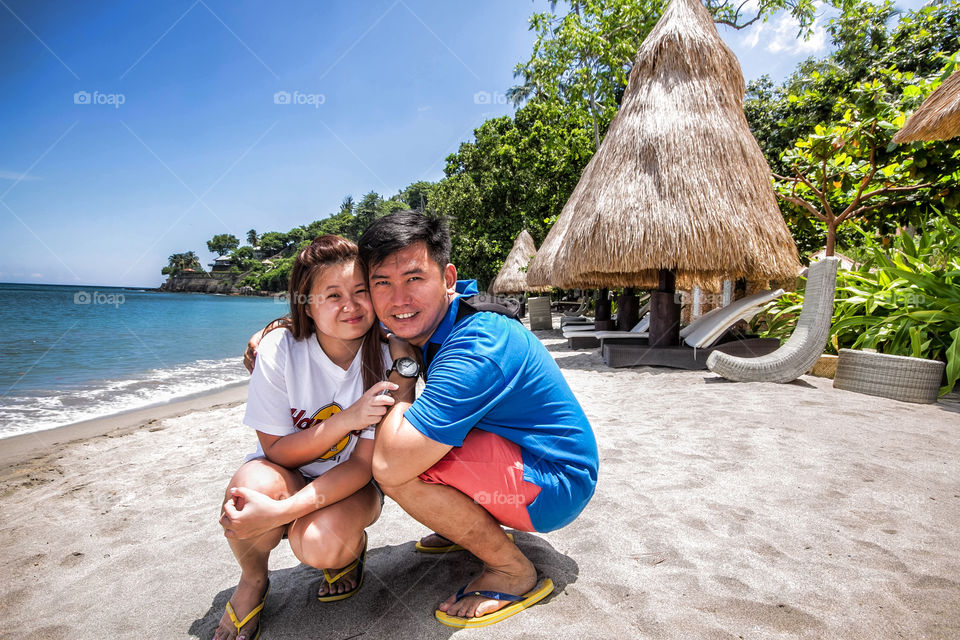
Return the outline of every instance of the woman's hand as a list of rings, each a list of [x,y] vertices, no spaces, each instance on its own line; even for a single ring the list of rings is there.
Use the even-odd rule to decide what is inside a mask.
[[[220,523],[225,531],[225,536],[229,538],[248,539],[260,536],[271,530],[287,524],[283,503],[254,490],[243,487],[235,487],[231,490],[231,498],[224,503]]]
[[[386,393],[398,389],[398,385],[388,381],[381,381],[370,387],[355,403],[345,410],[333,416],[327,420],[343,419],[345,428],[344,433],[351,431],[358,431],[369,426],[378,424],[389,409],[395,402],[394,398]]]

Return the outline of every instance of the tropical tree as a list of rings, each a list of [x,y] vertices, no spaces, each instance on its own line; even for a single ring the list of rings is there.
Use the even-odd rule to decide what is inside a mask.
[[[207,241],[207,246],[209,251],[214,252],[221,256],[235,249],[239,246],[240,242],[238,238],[231,234],[219,234],[214,236],[211,240]]]
[[[486,121],[474,133],[474,140],[461,144],[458,151],[447,158],[446,177],[434,187],[427,211],[446,217],[451,229],[454,262],[465,276],[477,279],[483,287],[495,276],[519,232],[526,228],[538,243],[542,241],[578,181],[582,170],[594,152],[591,119],[584,110],[575,111],[553,103],[532,102],[517,110],[513,118],[501,117]]]
[[[836,106],[842,115],[831,122],[816,125],[813,132],[799,140],[781,156],[781,164],[790,167],[790,175],[775,174],[778,195],[784,202],[822,222],[826,228],[826,255],[834,255],[838,226],[851,219],[872,220],[872,226],[888,232],[906,224],[917,224],[943,206],[944,201],[960,172],[957,154],[940,145],[897,145],[890,142],[905,120],[904,106],[913,107],[928,92],[928,83],[911,84],[911,89],[899,95],[890,93],[889,85],[902,83],[904,75],[893,71],[890,83],[877,79],[856,85],[849,99],[841,99]],[[955,206],[957,198],[953,197],[947,202]]]
[[[161,270],[162,275],[170,275],[175,276],[180,274],[187,269],[191,269],[200,272],[204,272],[198,257],[192,250],[184,253],[176,253],[169,256],[168,261],[168,265]]]
[[[288,244],[287,234],[276,232],[268,232],[263,234],[259,239],[261,249],[267,254],[275,254],[280,252],[287,248]]]
[[[258,234],[254,229],[250,229],[247,233],[247,241],[250,246],[254,247],[258,246]]]

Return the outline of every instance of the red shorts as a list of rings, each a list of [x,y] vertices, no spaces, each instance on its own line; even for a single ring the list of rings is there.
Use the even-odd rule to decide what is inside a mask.
[[[430,468],[418,477],[426,483],[441,484],[453,487],[469,496],[492,515],[501,524],[514,529],[525,531],[534,531],[527,509],[540,493],[541,488],[523,479],[524,468],[520,446],[493,433],[473,428],[469,433],[461,446],[452,448],[448,453]]]

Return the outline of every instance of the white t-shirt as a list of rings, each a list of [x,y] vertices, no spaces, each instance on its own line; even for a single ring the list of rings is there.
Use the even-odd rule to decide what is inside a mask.
[[[287,329],[277,329],[267,334],[259,344],[255,366],[249,385],[247,405],[243,423],[269,435],[285,436],[307,428],[349,407],[361,397],[363,391],[361,352],[359,350],[348,369],[344,370],[331,361],[321,348],[314,333],[304,340],[295,340]],[[298,468],[307,477],[317,477],[349,458],[356,446],[358,438],[374,439],[375,430],[372,425],[359,432],[351,432],[320,458]],[[388,345],[383,345],[385,371],[380,373],[381,378],[392,365]],[[247,456],[245,461],[265,457],[259,442],[256,452]]]

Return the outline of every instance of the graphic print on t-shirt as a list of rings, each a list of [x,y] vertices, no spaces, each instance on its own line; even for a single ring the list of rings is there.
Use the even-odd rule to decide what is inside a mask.
[[[297,429],[304,430],[321,422],[342,411],[342,408],[335,402],[329,404],[318,410],[310,417],[303,417],[307,414],[305,409],[290,408],[291,416],[294,425]],[[349,444],[352,434],[348,434],[338,442],[319,458],[319,460],[327,460],[337,455]]]

